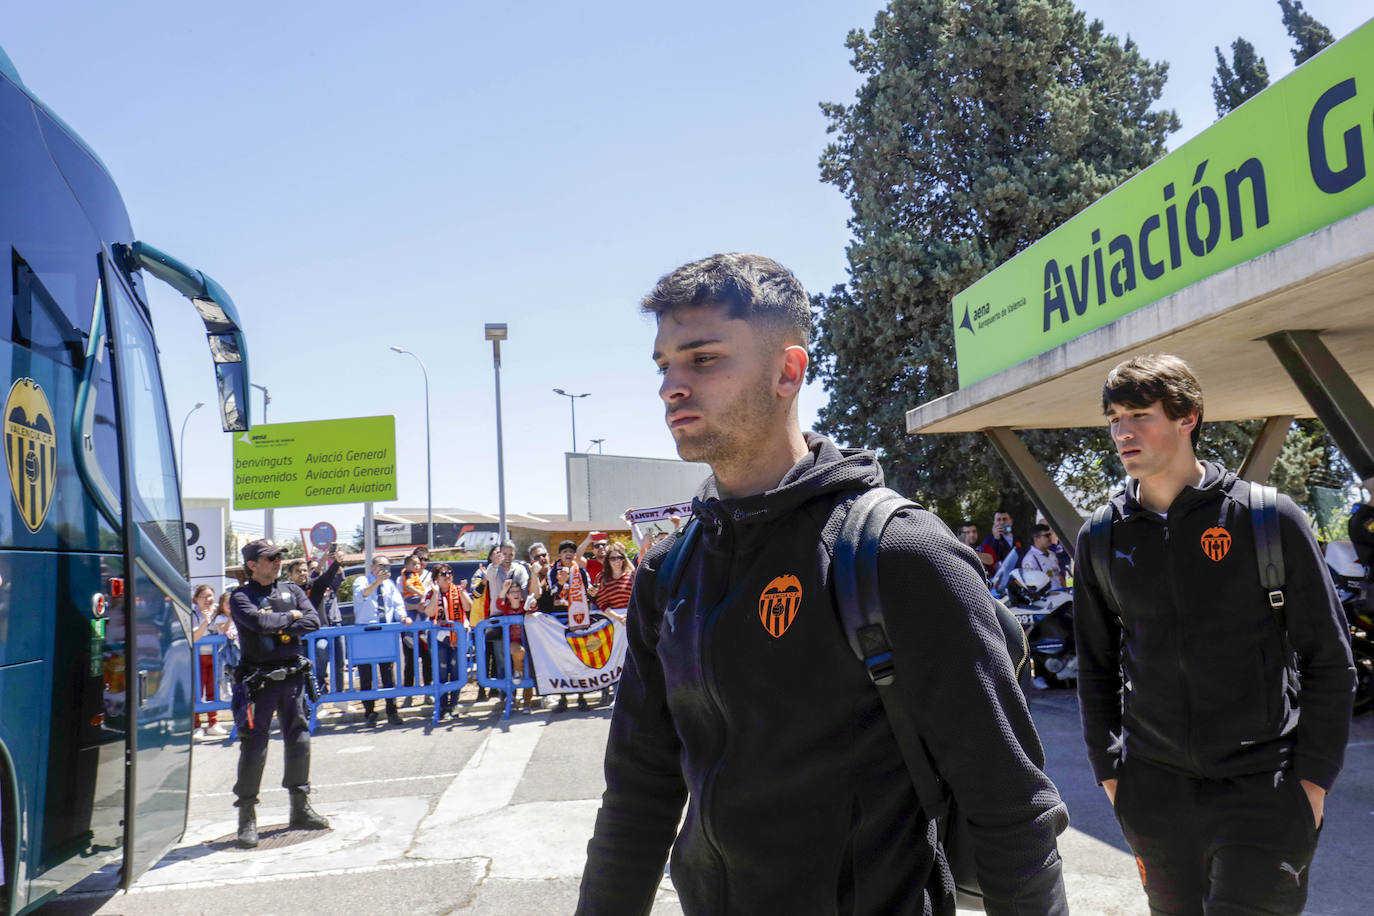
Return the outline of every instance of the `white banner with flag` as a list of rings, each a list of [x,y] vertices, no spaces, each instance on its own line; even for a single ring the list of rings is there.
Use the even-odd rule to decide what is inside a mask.
[[[572,567],[568,575],[568,624],[570,628],[585,628],[591,623],[588,598],[584,580],[579,567]]]
[[[589,613],[590,626],[580,628],[566,626],[555,616],[538,612],[527,614],[524,619],[525,642],[534,662],[537,692],[542,695],[589,692],[605,688],[619,681],[623,668],[627,641],[623,626],[598,612]]]

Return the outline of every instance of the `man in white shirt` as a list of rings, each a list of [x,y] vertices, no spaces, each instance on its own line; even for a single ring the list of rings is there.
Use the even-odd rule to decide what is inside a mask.
[[[354,598],[355,624],[396,623],[408,624],[403,596],[391,577],[389,557],[378,556],[373,559],[371,572],[354,578]],[[395,684],[395,663],[380,663],[381,683],[384,688],[393,688]],[[361,689],[368,692],[373,686],[372,664],[357,666]],[[386,703],[388,723],[394,725],[402,723],[394,698],[387,698]],[[363,700],[367,723],[372,727],[378,724],[374,700]]]
[[[1019,565],[1022,570],[1036,570],[1046,573],[1058,588],[1064,587],[1063,572],[1060,567],[1056,554],[1051,549],[1051,528],[1045,524],[1037,524],[1031,529],[1032,545]]]

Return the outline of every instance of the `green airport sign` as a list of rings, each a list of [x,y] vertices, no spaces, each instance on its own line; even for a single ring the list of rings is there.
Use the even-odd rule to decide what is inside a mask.
[[[1373,20],[1331,46],[1179,148],[1141,172],[958,295],[951,310],[961,388],[1042,353],[1197,282],[1374,205],[1374,120],[1374,24]]]
[[[233,439],[233,503],[235,510],[276,508],[396,500],[395,420],[392,415],[307,422],[257,425]]]

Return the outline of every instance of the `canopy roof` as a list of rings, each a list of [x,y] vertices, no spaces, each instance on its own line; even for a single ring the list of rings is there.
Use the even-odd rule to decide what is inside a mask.
[[[1114,364],[1137,353],[1168,352],[1186,359],[1203,385],[1206,420],[1233,420],[1285,415],[1312,417],[1312,410],[1263,338],[1280,331],[1320,330],[1322,340],[1367,397],[1374,393],[1374,208],[1369,208],[1205,279],[1039,355],[907,412],[908,433],[970,432],[994,427],[1043,428],[1095,426],[1103,422],[1099,397],[1106,374]]]

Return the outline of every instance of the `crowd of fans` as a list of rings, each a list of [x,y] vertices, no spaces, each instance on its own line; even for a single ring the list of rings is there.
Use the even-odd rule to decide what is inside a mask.
[[[569,609],[572,576],[580,577],[590,607],[623,624],[637,565],[626,543],[592,531],[580,544],[565,539],[553,558],[544,543],[532,543],[524,560],[517,560],[515,543],[509,540],[492,548],[471,579],[455,579],[455,571],[447,562],[431,562],[428,549],[418,546],[405,558],[400,578],[392,577],[390,556],[375,555],[369,568],[351,579],[354,624],[432,622],[441,629],[472,628],[488,617],[520,616],[537,611],[553,613]],[[438,635],[436,672],[427,643],[432,631],[402,633],[402,685],[453,683],[460,686],[439,696],[439,719],[457,715],[458,692],[471,678],[460,677],[470,659],[459,657],[456,633]],[[338,593],[344,582],[344,570],[335,547],[317,560],[293,559],[283,566],[283,577],[303,589],[319,612],[324,628],[343,625]],[[227,673],[238,663],[237,633],[226,608],[232,589],[217,597],[208,584],[194,590],[194,640],[216,632],[227,637],[223,669]],[[321,697],[343,689],[346,666],[344,640],[322,632],[313,639],[313,669]],[[514,676],[525,677],[529,659],[521,625],[511,626],[509,659],[503,649],[501,628],[486,629],[488,677],[504,679],[508,660]],[[396,687],[395,663],[356,664],[358,688],[372,690],[375,668],[384,688]],[[201,686],[205,700],[217,700],[213,645],[198,646]],[[195,715],[195,737],[218,738],[229,734],[214,711]],[[400,724],[399,708],[411,706],[415,697],[385,700],[388,723]],[[373,699],[361,702],[366,723],[380,725]],[[478,686],[475,700],[505,699],[501,690]],[[535,708],[534,689],[524,688],[517,704],[532,712]],[[568,709],[568,695],[559,695],[551,709],[557,713]],[[343,714],[336,706],[321,706],[321,719]],[[588,709],[586,694],[575,694],[579,709]],[[614,688],[602,692],[603,701],[612,701]],[[640,546],[645,551],[658,539],[654,536]],[[415,664],[417,639],[420,645],[418,672]]]
[[[960,524],[959,539],[974,551],[983,566],[983,570],[994,592],[1003,594],[1013,571],[1017,569],[1038,571],[1046,574],[1056,587],[1063,588],[1068,585],[1073,571],[1070,556],[1048,524],[1037,523],[1030,529],[1031,545],[1028,549],[1013,533],[1013,517],[1007,510],[999,509],[994,513],[991,533],[985,538],[980,539],[978,525],[969,519]]]

